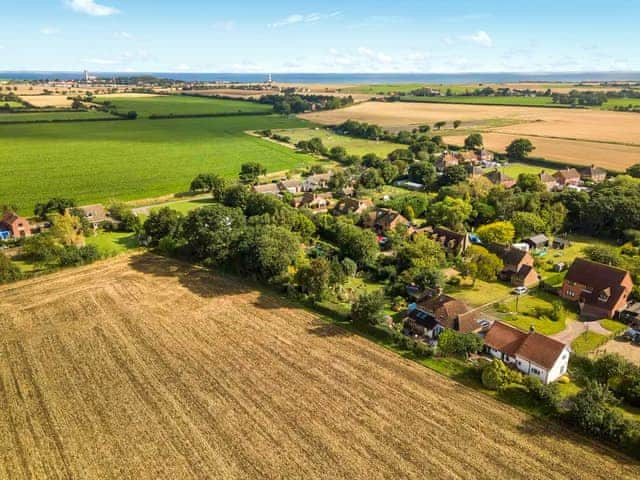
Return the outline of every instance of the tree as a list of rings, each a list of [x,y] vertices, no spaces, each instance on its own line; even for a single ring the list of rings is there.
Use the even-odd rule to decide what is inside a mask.
[[[434,128],[437,130],[439,130],[447,124],[447,122],[445,121],[439,121],[434,123]]]
[[[511,221],[515,228],[517,238],[525,238],[537,234],[546,232],[548,227],[544,220],[536,213],[523,211],[518,211],[513,214]]]
[[[593,362],[593,373],[595,378],[600,382],[604,384],[608,383],[611,378],[624,376],[628,369],[628,363],[623,357],[617,354],[606,354],[596,358]]]
[[[465,148],[469,150],[473,150],[478,149],[483,147],[483,136],[479,133],[473,133],[465,138],[464,143]]]
[[[183,234],[186,244],[186,251],[197,260],[204,260],[213,265],[221,265],[228,261],[234,253],[245,226],[245,217],[240,209],[227,207],[219,204],[213,204],[192,211],[187,215],[183,223]]]
[[[454,229],[459,230],[464,229],[464,222],[470,217],[472,210],[472,205],[466,200],[447,196],[442,201],[432,204],[429,214],[432,223]]]
[[[559,300],[553,300],[552,303],[552,308],[550,314],[550,320],[557,322],[562,322],[565,320],[566,312],[563,303]]]
[[[139,231],[140,225],[140,220],[133,212],[132,207],[123,202],[115,202],[108,206],[111,217],[115,220],[119,222],[118,229],[122,231],[127,231],[131,232],[135,231]]]
[[[239,184],[237,184],[226,188],[223,195],[222,202],[225,206],[237,208],[244,210],[246,207],[248,197],[250,193],[246,186]]]
[[[405,270],[411,268],[424,268],[433,267],[440,268],[444,266],[446,261],[445,253],[439,243],[425,235],[416,235],[414,238],[403,243],[397,250],[396,259],[398,270]]]
[[[539,176],[535,174],[527,173],[521,173],[518,177],[516,184],[517,187],[520,191],[533,193],[538,192],[542,192],[546,191],[546,186],[542,182]]]
[[[76,205],[75,201],[71,199],[55,197],[50,199],[43,203],[37,203],[34,209],[34,213],[39,219],[44,220],[48,219],[49,214],[53,213],[64,214],[66,209],[75,207]]]
[[[380,173],[376,168],[368,168],[361,174],[359,182],[364,188],[368,188],[372,189],[377,187],[383,185],[385,182]]]
[[[329,158],[335,161],[342,163],[344,163],[347,157],[347,152],[345,148],[341,146],[335,146],[330,149],[329,154]]]
[[[126,118],[130,120],[134,120],[137,119],[138,115],[136,111],[130,111],[126,113]]]
[[[265,175],[267,171],[265,167],[261,164],[257,162],[248,162],[242,164],[239,176],[241,182],[249,184],[255,184],[260,175]]]
[[[277,280],[287,273],[288,268],[293,264],[300,250],[300,237],[285,227],[274,225],[267,225],[260,228],[250,228],[243,242],[242,259],[251,270],[268,280]]]
[[[356,262],[355,262],[349,258],[344,258],[341,263],[342,266],[346,275],[350,277],[355,277],[357,273],[357,266]]]
[[[450,329],[447,329],[438,336],[438,347],[444,356],[458,356],[468,359],[469,355],[480,352],[482,350],[484,343],[482,339],[477,335],[472,333],[463,334]]]
[[[361,325],[376,325],[381,321],[384,307],[384,295],[379,291],[362,293],[354,303],[351,309],[351,319],[354,324]]]
[[[525,160],[528,156],[535,148],[529,139],[519,138],[510,143],[506,148],[506,152],[509,160],[514,161],[521,161]]]
[[[354,225],[346,224],[339,224],[336,239],[343,258],[347,257],[355,261],[358,266],[364,267],[373,263],[379,251],[376,235],[371,231],[362,229]]]
[[[80,246],[84,245],[85,239],[82,230],[82,226],[80,220],[77,216],[73,216],[66,212],[64,215],[59,215],[54,218],[50,233],[55,240],[55,241],[64,246]]]
[[[463,165],[455,165],[451,166],[445,167],[439,182],[441,186],[445,186],[456,185],[459,183],[463,182],[467,179],[468,175],[467,168]]]
[[[501,360],[495,359],[483,368],[481,378],[483,386],[491,390],[498,390],[509,382],[511,377],[509,369]]]
[[[453,124],[454,129],[458,129],[461,126],[462,122],[461,120],[455,120],[454,119]]]
[[[164,207],[157,210],[152,210],[143,225],[143,231],[145,235],[149,240],[152,246],[158,245],[161,239],[167,237],[176,238],[180,229],[183,218],[182,214],[168,207]]]
[[[311,260],[310,264],[300,267],[296,273],[296,281],[302,289],[317,300],[321,299],[328,288],[332,271],[331,264],[324,257],[320,257]]]
[[[637,163],[627,168],[626,171],[627,174],[634,178],[640,178],[640,163]]]
[[[225,190],[227,186],[227,183],[225,179],[219,175],[215,174],[198,174],[193,180],[190,185],[190,192],[212,192],[215,201],[221,201]]]
[[[421,183],[427,187],[431,186],[435,182],[437,175],[436,170],[433,164],[428,162],[416,162],[410,165],[409,164],[408,173],[409,179],[414,182]]]
[[[587,258],[595,262],[601,263],[612,266],[617,267],[621,266],[623,262],[623,259],[617,249],[604,245],[589,245],[583,249],[583,252]]]
[[[481,226],[477,230],[476,232],[484,244],[507,244],[513,242],[515,235],[515,228],[511,222],[505,221],[498,221],[493,223]]]
[[[489,282],[496,280],[498,274],[504,267],[503,261],[500,258],[483,247],[475,245],[471,245],[465,254],[468,267],[471,268],[467,271],[473,279],[474,285],[477,278],[478,279]]]
[[[18,266],[14,263],[2,252],[0,252],[0,284],[7,283],[19,280],[21,277],[21,272]]]
[[[398,175],[398,169],[395,164],[389,163],[384,163],[379,170],[381,175],[383,179],[386,184],[390,184]]]

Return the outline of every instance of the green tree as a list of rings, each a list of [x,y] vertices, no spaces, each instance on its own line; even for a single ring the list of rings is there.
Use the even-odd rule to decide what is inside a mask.
[[[627,174],[634,178],[640,178],[640,163],[637,163],[627,168],[626,171]]]
[[[434,123],[434,128],[437,130],[441,130],[441,128],[445,126],[448,123],[445,121],[439,121]]]
[[[338,227],[337,236],[337,242],[343,258],[347,257],[355,261],[358,266],[364,267],[373,263],[379,251],[376,235],[371,231],[362,229],[354,225],[346,224],[342,224]]]
[[[230,207],[239,208],[243,210],[246,208],[247,200],[250,192],[246,186],[239,184],[237,184],[226,188],[223,195],[222,201],[224,205]]]
[[[468,220],[473,210],[472,205],[466,200],[447,196],[442,201],[432,204],[429,214],[432,223],[458,230],[464,230],[464,222]]]
[[[436,180],[437,176],[436,170],[433,164],[428,162],[416,162],[410,165],[409,164],[408,173],[409,179],[414,182],[420,183],[428,187],[434,184]]]
[[[558,322],[564,322],[566,315],[566,311],[563,304],[560,300],[554,300],[552,303],[552,308],[550,314],[551,320]]]
[[[456,185],[463,182],[467,179],[468,175],[468,171],[464,165],[452,165],[445,168],[440,178],[439,182],[441,186],[447,186]]]
[[[462,121],[460,120],[455,120],[454,119],[453,124],[454,129],[458,129],[462,124]]]
[[[525,160],[528,156],[535,148],[529,139],[519,138],[510,143],[506,148],[506,152],[509,160],[514,161],[521,161]]]
[[[258,162],[248,162],[242,164],[239,176],[241,182],[248,184],[255,184],[260,176],[266,174],[267,170],[263,165]]]
[[[484,343],[482,339],[477,335],[472,333],[463,334],[453,330],[447,329],[438,336],[438,347],[444,356],[456,356],[468,359],[469,355],[480,352],[482,350]]]
[[[378,169],[374,168],[368,168],[361,174],[359,182],[365,188],[373,189],[379,186],[384,185],[385,182]]]
[[[542,192],[546,191],[546,186],[543,184],[538,175],[529,173],[521,173],[518,177],[516,185],[519,190],[523,192]]]
[[[509,382],[511,376],[508,367],[500,360],[495,359],[483,368],[481,378],[483,386],[491,390],[498,390]]]
[[[71,199],[55,197],[50,199],[43,203],[37,203],[34,209],[34,213],[39,219],[44,220],[48,220],[49,214],[56,213],[61,215],[64,214],[66,209],[75,207],[76,205],[75,201]]]
[[[322,257],[311,260],[309,264],[300,267],[296,273],[296,281],[304,291],[313,297],[316,301],[321,300],[325,293],[329,287],[331,272],[331,265],[329,261]]]
[[[250,229],[247,236],[248,240],[244,242],[244,251],[243,255],[251,269],[267,280],[278,280],[287,274],[288,268],[293,265],[300,251],[300,239],[297,234],[284,227],[273,225],[267,225],[258,229],[254,228]]]
[[[341,146],[335,146],[330,149],[329,154],[329,158],[335,161],[342,163],[346,160],[347,156],[347,152],[345,148]]]
[[[204,260],[213,265],[220,265],[226,263],[235,252],[239,241],[244,231],[245,223],[245,217],[240,209],[227,207],[220,204],[213,204],[192,211],[187,215],[183,223],[183,234],[186,244],[186,251],[197,260]]]
[[[12,262],[10,258],[6,256],[3,252],[0,252],[0,284],[7,283],[19,280],[22,276],[19,268],[16,264]]]
[[[483,136],[479,133],[473,133],[465,138],[464,143],[465,148],[469,150],[474,150],[482,148],[484,143]]]
[[[177,238],[183,218],[182,214],[168,207],[163,207],[157,210],[152,210],[143,225],[143,230],[144,234],[148,239],[151,246],[158,245],[161,239],[166,237]]]
[[[469,273],[475,284],[476,278],[488,282],[496,280],[498,274],[504,267],[503,261],[500,258],[483,247],[476,245],[471,245],[465,254],[467,264],[470,268]]]
[[[548,226],[542,218],[537,213],[522,211],[518,211],[513,214],[511,221],[515,228],[517,238],[525,238],[535,234],[544,233],[547,231]]]
[[[513,242],[515,235],[515,228],[511,222],[505,221],[498,221],[479,227],[476,231],[477,234],[484,244],[507,244]]]
[[[382,320],[384,304],[384,295],[379,291],[362,293],[353,304],[351,310],[351,319],[354,324],[361,325],[376,325]]]

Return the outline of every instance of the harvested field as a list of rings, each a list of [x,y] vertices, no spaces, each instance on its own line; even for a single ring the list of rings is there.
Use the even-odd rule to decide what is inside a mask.
[[[636,113],[630,113],[584,109],[522,107],[478,105],[397,102],[392,103],[368,102],[344,109],[306,114],[301,117],[322,124],[337,124],[350,119],[378,124],[390,129],[409,129],[421,124],[432,124],[438,121],[462,120],[466,129],[471,124],[488,138],[499,133],[504,137],[494,137],[500,151],[507,144],[502,142],[509,134],[519,137],[529,137],[539,147],[535,154],[553,160],[584,165],[595,164],[615,170],[622,170],[631,164],[640,161],[640,116]],[[488,142],[488,148],[494,148],[496,142]]]
[[[181,478],[460,478],[558,479],[565,478],[639,478],[640,466],[627,458],[493,400],[366,341],[320,321],[314,314],[292,307],[270,294],[260,293],[233,279],[222,278],[156,257],[137,255],[0,288],[1,319],[0,410],[0,478]]]
[[[68,99],[66,95],[21,95],[20,98],[24,101],[32,105],[37,108],[51,107],[62,108],[69,108],[72,104],[72,100]]]
[[[484,142],[486,147],[497,152],[504,152],[506,146],[515,139],[523,137],[529,138],[537,149],[531,154],[536,157],[542,157],[569,164],[578,165],[585,165],[595,164],[601,167],[616,171],[621,171],[634,164],[640,162],[640,146],[630,146],[615,144],[545,138],[522,135],[512,135],[497,133],[483,133]],[[445,142],[456,145],[464,145],[464,136],[448,136],[444,138]]]

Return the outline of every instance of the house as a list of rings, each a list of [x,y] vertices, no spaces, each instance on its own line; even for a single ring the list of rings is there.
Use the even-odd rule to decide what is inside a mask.
[[[522,241],[529,245],[531,249],[541,249],[549,246],[549,240],[547,236],[543,234],[539,234],[528,238]]]
[[[470,310],[464,302],[447,295],[439,294],[420,301],[410,308],[405,321],[405,330],[410,334],[436,341],[438,337],[445,329],[451,329],[463,333],[479,332],[489,327],[489,323],[480,321],[476,313]]]
[[[324,173],[322,174],[316,174],[305,178],[302,184],[302,191],[307,192],[312,192],[320,189],[324,189],[328,188],[329,182],[332,176],[332,173]]]
[[[484,149],[479,149],[481,150],[476,151],[477,160],[483,163],[492,162],[494,161],[495,157],[494,153]]]
[[[8,236],[6,233],[2,235],[7,239],[11,236],[15,238],[21,238],[31,236],[32,233],[30,223],[26,218],[22,217],[11,211],[6,211],[0,218],[0,232],[8,232]]]
[[[503,280],[509,282],[515,286],[522,286],[529,287],[539,283],[539,276],[534,266],[534,258],[526,251],[512,247],[508,247],[498,251],[498,256],[502,259],[504,266],[499,276]]]
[[[556,179],[553,175],[549,174],[544,171],[541,171],[539,175],[539,179],[542,184],[546,187],[547,191],[552,191],[558,188],[558,183]]]
[[[297,197],[292,200],[292,206],[296,208],[306,207],[312,209],[325,210],[328,208],[329,204],[333,197],[331,193],[321,193],[319,194],[311,192],[305,192],[301,197]]]
[[[88,220],[91,224],[94,230],[98,229],[103,224],[107,222],[112,223],[116,223],[110,216],[105,207],[101,204],[96,204],[65,209],[65,213],[80,215]]]
[[[373,202],[369,199],[359,199],[348,197],[341,199],[332,212],[337,215],[356,214],[361,214],[374,206]]]
[[[302,192],[303,186],[303,182],[300,180],[289,179],[291,180],[281,180],[278,184],[280,191],[286,191],[292,193],[298,193]]]
[[[497,185],[501,185],[507,188],[511,188],[516,185],[516,180],[510,177],[501,171],[496,169],[485,174],[485,177],[489,179],[493,184]]]
[[[630,275],[627,271],[614,267],[580,258],[577,258],[569,269],[558,294],[563,298],[579,303],[581,316],[592,319],[609,318],[614,318],[627,306],[629,294],[634,286]]]
[[[280,188],[278,184],[274,183],[268,183],[270,184],[253,185],[251,190],[255,193],[258,193],[270,195],[280,195]]]
[[[391,209],[377,208],[366,214],[363,219],[363,226],[366,228],[370,228],[379,234],[383,234],[389,231],[392,231],[401,226],[405,226],[411,229],[411,222],[397,211]]]
[[[547,336],[537,333],[532,330],[526,333],[504,323],[495,321],[484,337],[485,350],[493,357],[501,360],[527,375],[537,376],[543,383],[547,384],[556,380],[567,372],[570,353],[569,347],[564,343]]]
[[[553,175],[557,182],[559,186],[563,187],[574,186],[579,186],[581,182],[581,177],[579,172],[574,168],[565,168],[567,169],[560,170],[554,173]]]
[[[426,227],[421,229],[416,230],[413,234],[424,234],[429,236],[433,240],[440,244],[443,249],[449,254],[453,256],[460,256],[471,244],[470,236],[467,232],[462,233],[453,231],[443,227]]]
[[[454,153],[449,151],[444,151],[440,156],[435,162],[435,166],[438,171],[442,171],[449,167],[456,166],[460,164],[459,156]]]
[[[599,183],[604,181],[607,177],[607,171],[601,168],[594,165],[589,166],[591,167],[584,168],[580,170],[581,177],[583,181],[588,181],[594,183]]]

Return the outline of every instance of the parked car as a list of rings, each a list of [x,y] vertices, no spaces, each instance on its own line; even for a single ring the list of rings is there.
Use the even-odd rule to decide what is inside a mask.
[[[528,293],[529,289],[527,287],[523,286],[518,286],[520,287],[516,287],[513,291],[514,294],[519,295],[523,295],[527,293]]]

